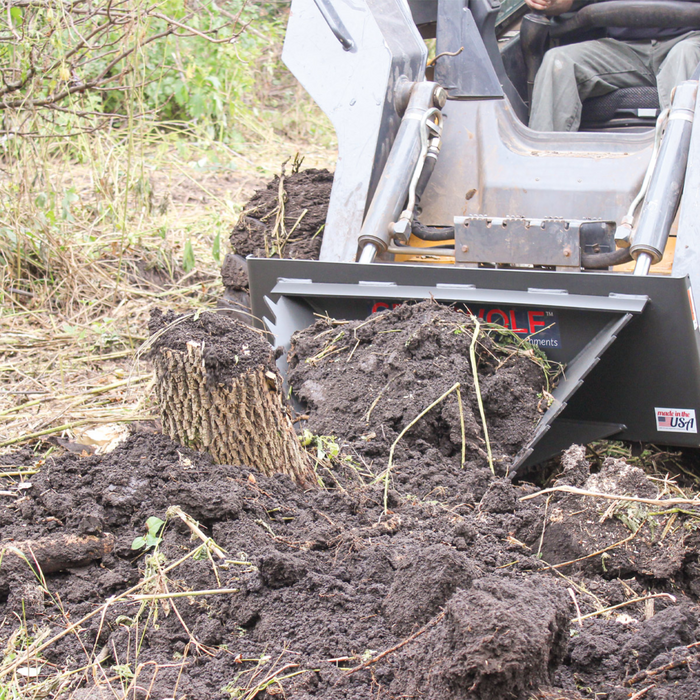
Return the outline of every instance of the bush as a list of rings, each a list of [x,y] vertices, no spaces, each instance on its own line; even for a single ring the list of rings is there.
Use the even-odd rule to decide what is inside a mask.
[[[157,5],[147,0],[10,0],[9,12],[0,13],[4,31],[0,31],[0,66],[5,82],[0,88],[3,143],[19,135],[51,133],[57,135],[109,126],[122,126],[136,118],[160,125],[187,122],[206,128],[212,138],[234,142],[242,138],[242,131],[255,131],[254,122],[261,110],[278,107],[294,93],[294,81],[282,71],[279,57],[287,10],[286,4],[272,3],[247,4],[242,0],[169,0]]]

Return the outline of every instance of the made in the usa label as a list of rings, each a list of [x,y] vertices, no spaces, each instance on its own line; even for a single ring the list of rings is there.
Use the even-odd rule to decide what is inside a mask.
[[[698,433],[697,426],[696,413],[694,409],[666,408],[655,408],[656,426],[657,431],[662,432],[671,432],[694,433]]]

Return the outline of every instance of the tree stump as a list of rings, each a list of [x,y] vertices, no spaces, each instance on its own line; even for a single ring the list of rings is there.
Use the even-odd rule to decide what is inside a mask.
[[[155,311],[148,326],[155,335],[150,355],[156,370],[156,391],[164,432],[183,445],[208,452],[218,464],[244,464],[264,474],[285,473],[301,486],[310,486],[316,483],[311,459],[301,446],[292,423],[290,410],[283,397],[283,380],[276,367],[274,351],[261,334],[239,322],[218,314],[204,313],[196,320]]]

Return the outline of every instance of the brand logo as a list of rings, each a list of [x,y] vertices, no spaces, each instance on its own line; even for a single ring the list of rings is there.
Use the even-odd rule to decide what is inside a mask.
[[[463,304],[463,308],[478,318],[481,322],[498,324],[530,342],[543,348],[560,348],[562,344],[556,315],[554,311],[539,309],[489,307],[470,307]],[[373,303],[371,313],[396,308],[402,302],[390,302],[378,301]]]
[[[656,426],[657,431],[662,432],[674,432],[697,433],[697,426],[695,410],[691,409],[663,408],[655,408]]]

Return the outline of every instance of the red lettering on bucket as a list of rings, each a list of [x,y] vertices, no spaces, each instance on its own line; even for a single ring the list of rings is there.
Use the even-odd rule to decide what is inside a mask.
[[[544,320],[538,320],[544,318],[544,312],[540,311],[528,311],[528,326],[529,334],[531,335],[541,328],[544,328],[546,324],[545,324]]]
[[[503,311],[499,309],[491,309],[486,315],[486,323],[497,323],[499,322],[493,320],[494,315],[498,315],[502,318],[502,322],[500,324],[507,328],[510,326],[509,322],[508,315]]]

